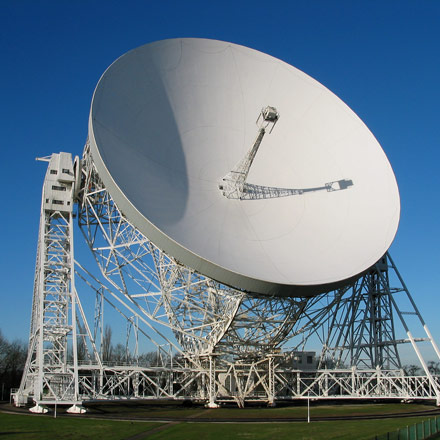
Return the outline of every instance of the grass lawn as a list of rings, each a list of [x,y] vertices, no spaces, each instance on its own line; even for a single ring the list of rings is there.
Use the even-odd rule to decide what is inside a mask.
[[[370,405],[366,404],[350,405],[326,405],[321,403],[317,406],[311,405],[310,410],[311,418],[318,417],[359,416],[365,416],[375,414],[381,415],[425,411],[436,410],[437,408],[431,405],[409,404],[380,404]],[[274,418],[298,418],[307,419],[307,406],[294,406],[275,408],[246,408],[242,409],[232,408],[222,408],[209,411],[198,410],[197,419],[210,418],[214,417],[219,418],[231,419],[238,418],[255,418],[256,420],[261,417]]]
[[[110,420],[99,420],[74,416],[54,418],[50,416],[32,415],[16,415],[0,413],[0,436],[1,440],[12,439],[102,439],[111,440],[128,439],[140,434],[138,438],[147,438],[147,433],[149,440],[183,440],[191,438],[199,440],[238,439],[260,440],[275,439],[279,440],[342,439],[371,440],[376,435],[421,422],[429,417],[417,417],[394,419],[313,422],[309,424],[305,422],[269,423],[230,423],[194,423],[184,418],[180,421],[172,423],[160,422],[162,423],[135,421],[131,422]],[[153,432],[151,431],[162,426],[162,431]]]
[[[63,417],[54,418],[49,416],[29,415],[16,415],[0,413],[0,436],[1,440],[12,439],[18,440],[43,439],[47,440],[52,439],[98,439],[115,440],[124,439],[142,432],[161,426],[161,423],[147,422],[132,422],[105,420],[83,419],[79,417],[71,417],[67,418]]]
[[[349,421],[313,422],[309,424],[302,422],[280,423],[240,423],[192,423],[184,422],[167,427],[160,432],[148,436],[148,440],[181,440],[193,438],[200,440],[235,440],[239,439],[254,440],[267,440],[271,439],[282,440],[346,440],[350,439],[357,440],[372,440],[376,434],[382,434],[420,422],[427,418],[409,418],[407,419],[394,419]]]
[[[203,406],[187,407],[177,404],[160,404],[140,402],[127,402],[122,404],[116,403],[97,403],[86,405],[88,409],[88,414],[96,416],[109,416],[116,415],[120,417],[128,416],[136,418],[191,419],[196,420],[213,419],[251,419],[272,418],[279,419],[294,418],[306,420],[307,416],[307,405],[304,401],[301,405],[280,406],[275,408],[249,407],[242,409],[235,407],[228,407],[211,410],[203,408]],[[409,404],[393,403],[371,404],[362,403],[356,404],[327,404],[315,402],[310,405],[311,418],[318,417],[359,416],[364,416],[374,414],[382,415],[415,412],[439,410],[436,406],[427,404]]]

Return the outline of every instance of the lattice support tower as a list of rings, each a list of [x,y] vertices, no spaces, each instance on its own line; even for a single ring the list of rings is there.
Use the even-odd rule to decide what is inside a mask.
[[[40,403],[62,402],[72,404],[71,412],[81,411],[79,393],[77,339],[77,298],[74,279],[73,213],[73,203],[75,187],[75,169],[70,153],[59,153],[40,159],[49,163],[43,187],[33,300],[28,356],[23,377],[17,399],[25,401],[30,393],[37,405],[32,409],[35,413],[47,411]]]

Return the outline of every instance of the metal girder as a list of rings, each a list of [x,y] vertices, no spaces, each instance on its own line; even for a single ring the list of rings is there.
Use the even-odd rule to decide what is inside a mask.
[[[393,262],[388,254],[353,283],[335,291],[310,298],[269,298],[250,295],[212,280],[181,264],[155,246],[125,218],[102,183],[86,144],[82,162],[71,163],[72,176],[54,184],[51,164],[44,184],[28,357],[21,386],[14,398],[18,405],[31,396],[38,405],[55,402],[78,405],[84,400],[144,398],[188,399],[205,401],[212,408],[220,402],[235,402],[241,407],[248,401],[264,401],[271,405],[281,399],[387,398],[410,399],[436,399],[440,404],[439,379],[430,372],[418,348],[419,343],[429,341],[440,361],[440,352]],[[105,308],[113,308],[126,322],[126,340],[123,358],[116,361],[106,358],[104,352]],[[78,202],[78,223],[103,277],[95,276],[77,262],[74,268],[72,210],[74,202]],[[408,376],[403,372],[398,348],[401,343],[411,343],[424,369],[425,376]],[[89,326],[75,289],[75,274],[95,295],[94,326]],[[316,364],[300,368],[294,363],[298,354],[319,344],[323,348]],[[142,357],[142,338],[156,346],[157,354],[152,365]],[[416,316],[425,334],[415,338],[406,319],[407,315]],[[406,332],[406,338],[396,337],[396,315]],[[65,152],[50,157],[66,164]],[[407,298],[405,310],[400,304],[403,297]],[[62,190],[64,199],[56,198]]]
[[[164,253],[132,226],[119,210],[99,178],[90,155],[86,147],[83,168],[86,177],[79,212],[80,226],[104,277],[125,300],[144,317],[173,330],[176,340],[175,348],[194,358],[207,355],[219,350],[235,357],[244,356],[250,351],[270,352],[285,342],[307,303],[306,299],[272,299],[253,297],[203,276],[179,263]]]
[[[73,240],[73,218],[72,214],[75,179],[75,170],[70,153],[60,153],[41,160],[49,162],[43,187],[38,245],[28,354],[23,377],[17,396],[17,401],[27,400],[27,395],[32,395],[36,405],[36,411],[40,411],[40,403],[48,399],[76,404],[80,402],[78,380],[77,343],[77,309],[78,299],[76,294],[74,277]]]

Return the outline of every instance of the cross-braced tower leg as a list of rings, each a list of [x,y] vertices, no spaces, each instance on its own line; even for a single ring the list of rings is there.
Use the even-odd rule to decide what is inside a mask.
[[[77,298],[74,279],[73,236],[73,220],[72,215],[75,181],[75,171],[70,153],[59,153],[43,159],[49,163],[43,188],[38,246],[34,287],[33,303],[28,355],[20,388],[15,397],[16,404],[24,404],[31,395],[36,405],[31,410],[35,412],[46,412],[45,404],[55,404],[59,401],[73,404],[71,411],[76,412],[81,411],[79,393],[77,339]]]
[[[209,375],[208,384],[208,402],[206,406],[209,408],[217,408],[220,406],[216,402],[216,364],[215,353],[208,356],[209,367],[208,368]]]
[[[273,355],[269,355],[268,358],[268,390],[269,388],[268,397],[268,406],[274,406],[276,405],[275,401],[276,397],[275,388],[275,360]]]
[[[430,388],[429,395],[435,395],[438,403],[440,403],[440,386],[430,371],[419,347],[420,343],[429,342],[440,362],[440,352],[409,291],[388,252],[361,277],[354,283],[352,289],[333,306],[328,312],[332,317],[329,323],[329,329],[321,357],[322,366],[335,366],[341,368],[350,366],[356,370],[371,370],[384,371],[388,370],[403,371],[399,353],[398,346],[407,343],[411,344],[426,375]],[[406,333],[407,339],[397,339],[394,326],[400,322]],[[423,333],[417,337],[412,334],[417,326],[421,328]],[[415,318],[415,322],[409,323],[407,317]]]
[[[322,361],[327,360],[339,367],[347,365],[365,369],[375,369],[376,367],[388,369],[401,369],[401,364],[397,346],[398,342],[395,335],[392,301],[390,291],[388,267],[385,255],[380,261],[373,266],[361,277],[356,281],[346,295],[340,299],[334,307],[328,334],[323,353],[321,357]]]
[[[440,361],[440,351],[429,329],[415,303],[406,285],[390,255],[387,253],[386,255],[388,267],[395,272],[401,286],[393,292],[389,288],[389,291],[391,302],[404,328],[408,338],[405,342],[410,342],[417,356],[428,379],[431,387],[436,396],[436,402],[439,407],[440,405],[440,385],[434,377],[429,369],[427,364],[419,348],[418,342],[428,342],[433,349],[437,357],[437,361]],[[414,337],[409,325],[405,319],[405,315],[413,315],[422,327],[425,335],[421,337]],[[398,304],[393,293],[399,293],[406,297],[408,304],[405,310],[401,309]],[[382,280],[383,282],[385,276],[381,275]]]

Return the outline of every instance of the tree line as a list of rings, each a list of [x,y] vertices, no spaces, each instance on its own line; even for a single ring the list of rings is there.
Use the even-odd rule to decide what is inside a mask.
[[[112,341],[112,328],[108,325],[106,325],[103,334],[100,350],[100,355],[101,359],[104,363],[117,364],[136,364],[146,366],[161,366],[161,361],[159,353],[155,351],[148,352],[135,355],[129,350],[127,346],[121,343],[113,344]],[[82,361],[87,359],[87,353],[84,340],[79,338],[77,349],[78,351],[78,360]],[[84,334],[86,330],[80,326],[80,332]]]
[[[0,400],[8,400],[10,395],[11,388],[16,388],[19,386],[26,360],[27,352],[27,344],[21,341],[17,340],[10,342],[6,339],[0,329]]]
[[[11,389],[19,387],[26,361],[27,355],[27,344],[20,340],[8,341],[0,329],[0,401],[9,401]],[[131,363],[135,363],[146,366],[160,366],[160,355],[155,351],[140,354],[135,358],[129,351],[125,345],[118,343],[115,346],[112,342],[112,327],[106,326],[103,337],[101,351],[101,356],[104,363],[116,364]],[[86,346],[84,339],[79,338],[77,348],[79,361],[87,361],[88,358]],[[73,360],[72,347],[70,346],[67,354],[68,362]],[[79,332],[84,334],[86,330],[80,328]]]
[[[403,368],[405,372],[408,376],[411,376],[424,375],[424,372],[421,366],[410,364],[412,365],[405,365]],[[426,365],[430,373],[434,375],[439,375],[440,373],[440,362],[430,361],[428,361]]]

